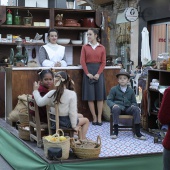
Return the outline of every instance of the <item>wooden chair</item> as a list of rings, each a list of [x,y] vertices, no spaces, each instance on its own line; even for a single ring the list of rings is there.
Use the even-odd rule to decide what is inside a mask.
[[[33,97],[27,96],[28,108],[29,121],[30,135],[30,140],[33,141],[35,140],[37,143],[37,145],[38,147],[42,147],[43,143],[42,138],[42,133],[43,131],[48,129],[48,125],[44,123],[41,123],[40,120],[39,112],[38,107],[34,99],[31,98]],[[31,115],[31,113],[35,113],[35,116]]]
[[[131,131],[132,130],[133,135],[135,131],[134,130],[134,120],[132,115],[125,115],[121,114],[123,115],[119,115],[119,119],[131,119],[132,123],[132,125],[119,125],[118,127],[119,131]],[[113,119],[112,112],[110,115],[110,135],[112,135],[114,130]]]
[[[70,128],[63,127],[59,127],[59,120],[58,107],[59,106],[55,105],[55,109],[53,111],[50,109],[53,109],[48,106],[46,106],[47,108],[47,114],[48,124],[49,134],[51,135],[56,132],[53,132],[52,128],[51,124],[52,126],[52,122],[56,125],[56,129],[62,129],[64,133],[64,134],[68,134],[68,136],[72,137],[70,138],[74,137],[74,133],[76,132],[74,129]],[[82,139],[81,132],[81,128],[79,128],[78,134],[78,138],[81,139]]]

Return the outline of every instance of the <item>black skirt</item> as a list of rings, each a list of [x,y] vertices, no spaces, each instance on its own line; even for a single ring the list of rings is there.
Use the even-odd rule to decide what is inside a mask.
[[[92,101],[97,100],[97,101],[106,100],[106,96],[105,83],[104,75],[102,72],[100,75],[98,81],[94,80],[90,80],[86,74],[84,72],[83,76],[82,93],[82,100]],[[89,73],[93,75],[97,74],[98,71],[100,66],[100,63],[88,63],[87,66]]]
[[[59,116],[59,128],[62,128],[60,129],[65,128],[72,128],[71,122],[69,116]],[[56,123],[52,121],[51,124],[51,129],[54,130],[56,129]],[[51,118],[54,119],[55,119],[55,115],[51,115]],[[79,122],[79,119],[77,119],[77,126]]]

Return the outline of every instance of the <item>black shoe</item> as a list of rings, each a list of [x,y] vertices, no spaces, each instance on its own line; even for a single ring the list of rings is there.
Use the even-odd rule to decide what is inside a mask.
[[[92,122],[92,125],[97,125],[97,122]]]
[[[135,124],[135,138],[142,140],[146,140],[146,137],[140,133],[140,124]]]
[[[101,122],[97,122],[98,127],[99,126],[102,126],[103,123]]]
[[[109,137],[112,139],[117,139],[118,137],[118,133],[115,133],[115,132]]]
[[[146,137],[140,133],[139,134],[135,134],[135,138],[138,139],[142,140],[146,140]]]

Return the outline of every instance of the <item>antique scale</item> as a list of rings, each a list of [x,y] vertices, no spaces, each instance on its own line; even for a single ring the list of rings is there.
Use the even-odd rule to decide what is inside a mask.
[[[12,65],[19,67],[22,67],[26,65],[28,61],[28,55],[26,51],[26,49],[24,55],[22,55],[22,48],[21,43],[22,45],[22,40],[20,37],[15,40],[15,41],[17,45],[16,49],[19,51],[14,55],[14,51],[13,48],[11,48],[9,60],[9,64]]]

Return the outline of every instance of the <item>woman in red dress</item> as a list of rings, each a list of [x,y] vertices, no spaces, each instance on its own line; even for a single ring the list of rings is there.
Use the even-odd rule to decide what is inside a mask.
[[[87,34],[88,40],[88,44],[83,45],[81,52],[80,65],[81,63],[84,73],[83,77],[82,94],[82,100],[84,100],[88,101],[88,103],[93,119],[93,120],[92,124],[101,126],[102,124],[102,116],[103,100],[106,100],[106,96],[105,83],[103,71],[105,67],[106,63],[106,54],[105,47],[102,45],[97,41],[98,37],[98,30],[93,28],[89,28]],[[97,101],[97,107],[98,115],[96,115],[94,101]]]

